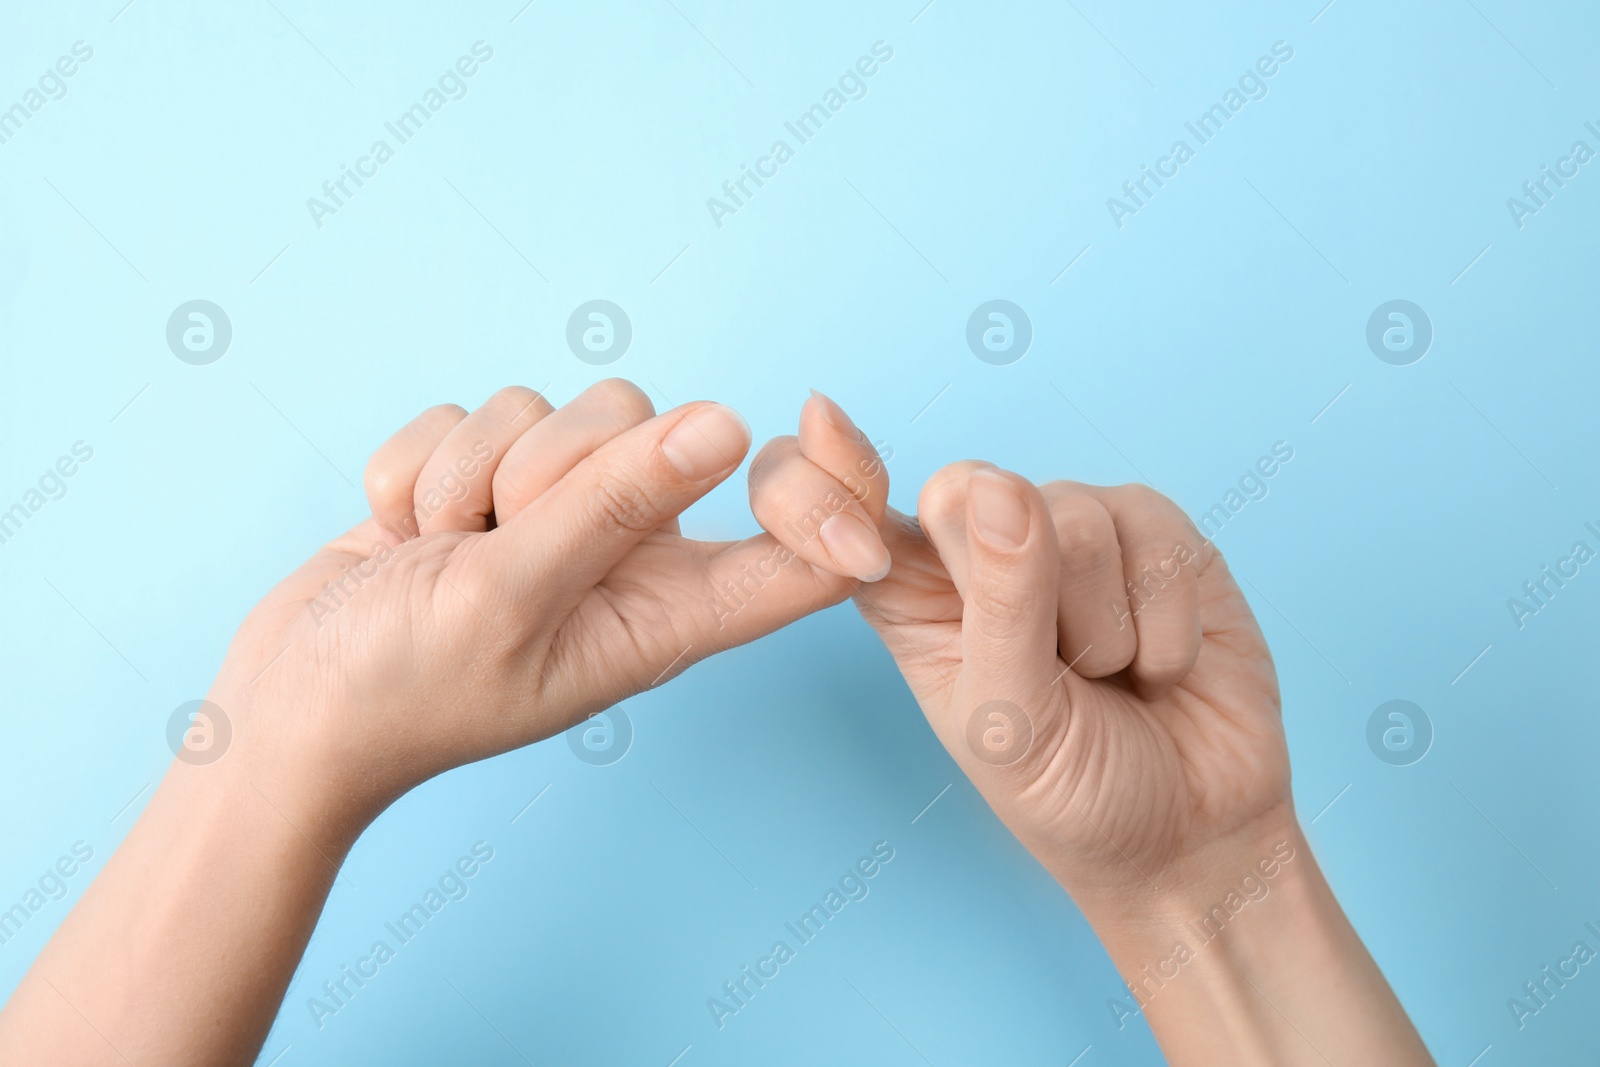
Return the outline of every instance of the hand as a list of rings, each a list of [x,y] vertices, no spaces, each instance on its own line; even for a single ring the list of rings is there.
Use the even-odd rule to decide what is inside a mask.
[[[759,636],[845,595],[845,583],[800,564],[766,533],[740,542],[699,542],[680,536],[676,516],[735,470],[749,446],[748,429],[731,409],[699,402],[656,417],[645,395],[626,382],[608,380],[556,411],[529,389],[504,389],[471,415],[451,405],[427,410],[379,449],[366,470],[372,517],[330,544],[270,593],[242,625],[209,696],[234,723],[234,742],[215,763],[174,762],[136,824],[0,1012],[0,1063],[254,1063],[341,862],[361,830],[389,801],[435,773],[544,738],[712,653]]]
[[[1179,876],[1217,843],[1279,830],[1292,817],[1288,765],[1273,664],[1263,638],[1221,555],[1170,501],[1144,486],[1098,487],[1057,480],[1040,488],[983,462],[958,462],[939,471],[921,491],[916,520],[886,508],[888,474],[842,409],[818,394],[803,407],[799,435],[770,441],[751,466],[752,507],[761,524],[819,569],[850,573],[819,538],[797,537],[816,524],[806,518],[830,494],[851,501],[846,511],[875,525],[893,562],[885,578],[856,586],[855,602],[890,650],[936,733],[1002,820],[1084,906],[1148,894]]]
[[[761,597],[736,614],[721,608],[724,585],[783,551],[768,534],[737,542],[702,542],[680,536],[676,516],[735,470],[749,447],[748,428],[730,408],[699,402],[656,417],[647,396],[626,381],[600,382],[559,411],[530,389],[505,388],[472,414],[452,405],[430,408],[374,453],[364,477],[373,515],[315,555],[260,602],[238,632],[210,697],[232,718],[258,788],[280,805],[308,807],[303,817],[348,837],[403,791],[441,771],[548,737],[720,650],[753,639],[843,595],[804,567],[776,568]]]
[[[1117,1027],[1144,1013],[1171,1064],[1430,1063],[1428,1052],[1331,892],[1294,817],[1275,672],[1261,633],[1220,555],[1170,501],[1142,485],[1107,488],[1058,481],[1039,487],[985,463],[963,461],[940,470],[921,491],[916,520],[886,508],[887,474],[846,414],[816,394],[802,410],[799,436],[769,442],[752,465],[751,498],[757,519],[813,567],[853,586],[856,604],[886,643],[937,735],[997,814],[1079,903],[1127,984],[1126,996],[1107,1001]],[[881,533],[876,542],[857,527],[870,523]]]

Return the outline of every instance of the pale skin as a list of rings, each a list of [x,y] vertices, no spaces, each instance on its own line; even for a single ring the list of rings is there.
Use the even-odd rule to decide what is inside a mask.
[[[375,452],[365,476],[372,517],[335,540],[271,592],[245,620],[207,697],[228,714],[235,736],[223,758],[204,766],[176,760],[142,816],[0,1012],[0,1063],[246,1065],[255,1059],[345,855],[364,828],[401,794],[442,771],[546,738],[722,649],[748,642],[851,595],[883,637],[937,733],[998,815],[1079,903],[1130,983],[1171,955],[1184,923],[1198,919],[1286,841],[1294,854],[1270,877],[1271,894],[1248,905],[1149,998],[1144,1013],[1173,1064],[1432,1063],[1406,1016],[1326,887],[1294,818],[1272,660],[1223,562],[1166,500],[1143,489],[1031,484],[978,463],[947,467],[923,489],[918,523],[886,508],[887,473],[843,411],[819,394],[803,407],[799,437],[774,440],[751,467],[751,502],[766,532],[739,542],[699,542],[680,535],[677,515],[737,469],[751,443],[742,419],[719,404],[695,403],[658,416],[635,386],[611,380],[557,409],[529,389],[504,389],[472,414],[449,405],[426,411]],[[973,710],[997,700],[1032,727],[1026,751],[963,740]],[[1183,543],[1194,553],[1134,612],[1123,583]],[[756,568],[764,579],[758,594],[730,613],[721,592]]]
[[[1431,1056],[1324,880],[1294,813],[1275,668],[1254,617],[1221,556],[1173,503],[1143,485],[1106,488],[1058,481],[1040,487],[983,462],[962,462],[943,468],[922,488],[915,520],[886,507],[888,476],[868,441],[836,404],[818,394],[802,410],[799,435],[770,442],[752,464],[752,509],[766,528],[790,537],[797,500],[842,499],[844,510],[879,529],[893,565],[879,581],[855,587],[855,604],[885,642],[938,737],[1004,823],[1076,900],[1130,986],[1170,1063],[1177,1065],[1432,1064]],[[813,540],[792,547],[818,569],[848,573]],[[1226,905],[1213,938],[1201,922],[1219,903]]]

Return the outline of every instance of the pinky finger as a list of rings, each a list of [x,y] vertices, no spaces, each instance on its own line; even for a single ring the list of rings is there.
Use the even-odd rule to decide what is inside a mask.
[[[886,467],[876,448],[837,403],[813,389],[812,395],[802,407],[799,430],[799,443],[802,454],[823,471],[839,482],[860,503],[874,522],[881,522],[886,511],[889,480]]]
[[[887,575],[891,564],[889,553],[867,510],[842,483],[805,456],[796,437],[780,437],[768,443],[750,466],[750,497],[752,510],[758,522],[799,558],[825,572],[866,582],[877,582]]]

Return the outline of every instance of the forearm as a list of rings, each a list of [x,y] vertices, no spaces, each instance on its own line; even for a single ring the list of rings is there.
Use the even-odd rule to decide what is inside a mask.
[[[1430,1064],[1434,1063],[1390,987],[1339,906],[1291,813],[1239,841],[1218,846],[1180,872],[1162,872],[1159,891],[1090,903],[1084,908],[1130,990],[1111,1004],[1119,1023],[1142,1011],[1172,1065],[1257,1065]]]
[[[175,761],[140,820],[33,965],[0,1017],[0,1062],[70,1064],[250,1064],[264,1040],[353,836],[301,800],[238,750],[205,767]]]

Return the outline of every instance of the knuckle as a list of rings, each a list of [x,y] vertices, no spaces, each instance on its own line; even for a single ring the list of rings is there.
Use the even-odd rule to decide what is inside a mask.
[[[404,483],[403,477],[379,454],[370,459],[363,476],[364,487],[370,500],[377,506],[396,505],[410,500],[412,485]]]
[[[1134,671],[1138,678],[1150,685],[1161,687],[1173,685],[1182,680],[1188,674],[1187,667],[1168,661],[1155,662],[1139,661],[1134,664]]]
[[[1088,649],[1062,648],[1063,658],[1074,664],[1072,670],[1083,678],[1100,678],[1115,674],[1129,666],[1134,657],[1134,645],[1130,642],[1124,642],[1113,639],[1103,638]]]
[[[934,473],[925,484],[919,496],[917,513],[925,520],[936,520],[949,517],[965,508],[966,484],[971,471],[978,467],[988,465],[975,461],[962,461],[947,465]]]
[[[648,533],[661,524],[662,509],[650,492],[632,480],[613,474],[600,479],[595,486],[594,505],[602,522],[610,527],[638,534]]]
[[[456,553],[442,547],[435,550],[439,552],[426,568],[437,575],[431,593],[435,608],[457,624],[453,628],[475,631],[482,626],[486,615],[492,617],[493,602],[501,583],[492,580],[492,570],[473,557],[472,553]]]
[[[799,455],[799,446],[798,439],[794,434],[772,438],[757,453],[751,462],[747,478],[752,486],[774,474],[778,468]]]
[[[1066,497],[1070,491],[1068,483],[1059,479],[1055,479],[1042,483],[1038,486],[1040,494],[1045,500],[1049,508],[1054,509],[1059,501]]]
[[[430,429],[436,429],[442,432],[448,430],[467,417],[468,412],[462,406],[452,403],[444,403],[428,408],[417,419]]]
[[[975,614],[983,631],[994,636],[1005,636],[1021,630],[1033,614],[1033,606],[1028,593],[998,585],[986,585],[969,591],[968,604]]]
[[[498,389],[485,403],[484,407],[509,420],[543,399],[537,391],[527,387],[514,385]]]
[[[1103,674],[1107,675],[1117,673],[1127,668],[1133,663],[1137,649],[1136,642],[1130,634],[1126,637],[1119,631],[1107,639],[1107,651],[1103,660]]]
[[[1065,556],[1092,554],[1111,547],[1116,539],[1114,523],[1105,508],[1088,496],[1075,495],[1060,498],[1052,503],[1051,511],[1060,549]]]
[[[493,606],[492,600],[495,595],[495,583],[488,581],[485,571],[480,568],[463,568],[449,578],[462,603],[459,607],[475,624],[481,622],[480,613],[488,613]]]
[[[631,425],[647,420],[655,415],[654,406],[647,394],[632,382],[622,378],[608,378],[595,384],[589,391],[601,402],[603,407],[616,413]]]
[[[470,574],[457,578],[451,618],[452,628],[459,642],[464,636],[472,649],[467,655],[486,664],[510,664],[523,657],[518,637],[526,630],[527,624],[509,600],[504,583],[490,580],[490,575]]]
[[[1052,505],[1057,501],[1064,498],[1078,496],[1090,497],[1090,488],[1079,482],[1063,479],[1054,479],[1040,485],[1040,492]]]
[[[1174,641],[1160,641],[1152,644],[1141,641],[1134,659],[1134,667],[1138,674],[1152,681],[1163,683],[1173,683],[1187,675],[1193,664],[1193,656],[1185,645]]]
[[[1176,505],[1167,497],[1145,483],[1129,483],[1113,489],[1123,507],[1143,513],[1155,513],[1166,515],[1178,510]]]

